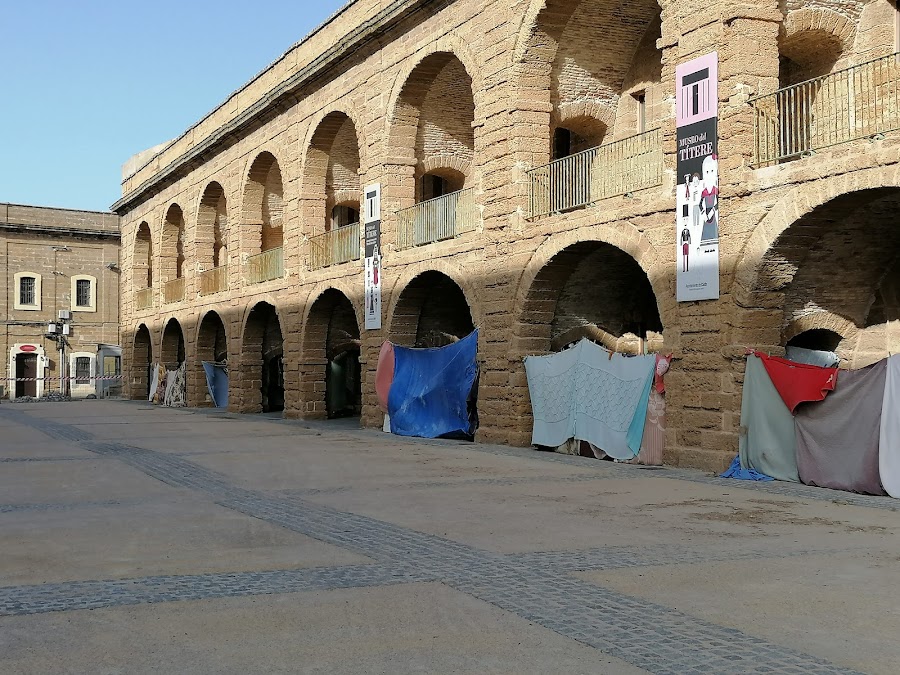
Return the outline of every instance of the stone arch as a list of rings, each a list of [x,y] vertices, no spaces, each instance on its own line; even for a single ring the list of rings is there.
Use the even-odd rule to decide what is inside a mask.
[[[229,341],[228,326],[217,311],[209,310],[202,317],[198,324],[197,328],[191,378],[195,390],[197,394],[194,404],[200,406],[207,406],[212,404],[212,400],[208,393],[206,378],[203,362],[218,363],[227,363]]]
[[[133,270],[132,275],[134,291],[153,287],[154,276],[153,271],[153,241],[150,226],[146,221],[141,221],[136,232],[133,248],[132,263]]]
[[[792,189],[775,203],[753,230],[742,250],[736,271],[732,293],[739,304],[750,307],[753,303],[752,296],[756,289],[759,267],[765,254],[785,231],[800,219],[841,196],[852,192],[897,187],[897,166],[880,166],[819,179],[813,184],[800,185]]]
[[[239,406],[241,412],[250,413],[262,412],[266,413],[283,411],[285,403],[284,360],[284,342],[282,328],[282,322],[276,307],[268,302],[260,301],[249,308],[244,320],[242,329],[238,387],[240,398]]]
[[[804,7],[787,13],[779,33],[779,50],[782,60],[781,86],[787,86],[829,73],[851,52],[856,31],[855,23],[838,12],[823,7]]]
[[[279,160],[268,150],[263,150],[256,155],[247,172],[243,193],[242,214],[242,252],[251,255],[283,246],[284,235],[284,183]]]
[[[194,239],[196,260],[200,269],[207,270],[226,265],[228,258],[228,214],[226,194],[221,184],[216,181],[211,181],[205,188],[199,202],[196,223],[196,231]]]
[[[589,337],[613,350],[638,354],[646,343],[650,350],[662,349],[667,300],[671,297],[670,282],[652,276],[656,256],[646,242],[625,237],[591,236],[586,232],[576,237],[561,237],[538,248],[520,279],[514,312],[515,322],[512,351],[515,357],[550,352],[582,337]],[[595,292],[600,285],[605,289],[602,295]]]
[[[416,182],[414,194],[403,195],[406,201],[428,198],[422,178],[426,173],[423,167],[426,160],[434,157],[455,158],[455,167],[465,167],[463,173],[467,185],[471,181],[475,150],[476,93],[482,91],[474,84],[479,81],[470,58],[464,57],[465,50],[455,48],[447,51],[433,51],[419,60],[405,77],[395,95],[388,120],[388,146],[399,164],[409,167]]]
[[[803,203],[793,205],[797,215],[793,218],[781,212],[778,206],[769,213],[773,223],[762,222],[752,236],[739,267],[733,295],[746,312],[767,317],[767,325],[755,331],[738,327],[734,342],[755,340],[776,348],[784,345],[794,336],[807,330],[830,330],[843,336],[842,357],[853,363],[855,357],[844,348],[855,342],[855,349],[877,360],[896,350],[900,337],[892,327],[895,318],[900,317],[900,276],[897,262],[900,258],[900,233],[894,225],[896,214],[900,209],[900,185],[878,186],[878,174],[868,173],[871,180],[827,181]],[[753,240],[763,236],[772,238],[765,246]],[[850,189],[838,190],[841,184]]]
[[[153,351],[153,339],[149,328],[143,323],[138,326],[134,334],[132,345],[131,372],[131,398],[137,400],[148,400],[150,393],[149,387],[152,380],[152,373],[151,368],[155,367],[155,363]]]
[[[362,188],[360,179],[361,161],[361,147],[356,125],[351,117],[342,111],[332,111],[323,116],[309,138],[304,161],[303,186],[303,206],[304,222],[312,224],[311,235],[330,230],[335,225],[347,224],[339,218],[335,222],[335,207],[354,208],[358,223],[359,203]]]
[[[186,354],[184,333],[181,324],[177,319],[173,317],[166,322],[162,335],[160,353],[160,364],[168,370],[176,370],[185,360],[185,354]]]
[[[171,281],[183,277],[185,270],[184,266],[185,260],[185,222],[183,210],[177,203],[173,203],[168,208],[164,219],[160,249],[161,259],[161,275],[163,281]]]
[[[389,339],[396,344],[412,347],[435,347],[452,343],[472,332],[475,327],[473,312],[462,287],[444,273],[431,269],[420,273],[406,283],[393,301],[389,328]]]
[[[633,225],[626,222],[598,225],[552,236],[536,250],[520,276],[515,301],[514,316],[521,316],[528,301],[528,295],[537,277],[550,261],[570,246],[583,242],[594,242],[607,244],[622,251],[635,260],[648,279],[659,304],[659,313],[664,324],[669,321],[668,315],[675,307],[672,273],[646,236]]]
[[[360,364],[361,341],[360,336],[361,310],[344,291],[330,286],[314,295],[315,299],[308,307],[303,323],[301,381],[301,396],[304,402],[303,416],[309,418],[360,416],[362,407],[362,376]]]

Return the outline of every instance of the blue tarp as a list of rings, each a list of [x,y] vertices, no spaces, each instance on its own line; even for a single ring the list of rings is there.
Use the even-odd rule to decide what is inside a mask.
[[[475,430],[469,416],[468,402],[477,376],[476,358],[478,334],[477,330],[452,345],[438,348],[416,349],[394,346],[394,376],[388,398],[388,408],[392,434],[432,438],[455,434],[472,435]]]
[[[773,477],[763,474],[752,468],[741,468],[740,456],[736,456],[726,471],[719,476],[725,478],[732,478],[741,480],[762,481],[774,481]]]
[[[226,408],[228,405],[228,397],[229,379],[226,369],[222,366],[212,363],[203,361],[202,364],[206,376],[208,387],[214,406],[218,408]]]

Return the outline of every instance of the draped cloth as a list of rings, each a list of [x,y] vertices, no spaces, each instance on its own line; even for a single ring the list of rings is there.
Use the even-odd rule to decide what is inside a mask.
[[[206,378],[209,393],[214,407],[219,408],[227,408],[228,404],[228,396],[229,378],[228,373],[225,367],[219,364],[203,361],[201,361]]]
[[[656,361],[654,355],[630,357],[612,353],[584,338],[573,347],[556,354],[527,358],[525,364],[532,405],[534,423],[532,443],[556,448],[571,438],[587,441],[615,459],[630,460],[638,454],[641,446]]]
[[[885,388],[885,394],[882,407],[879,449],[879,471],[881,482],[886,492],[892,497],[900,498],[900,355],[893,355],[887,361],[887,368]]]
[[[157,365],[153,363],[152,367],[152,371],[149,389],[148,401],[153,402],[154,398],[155,398],[159,382],[159,369]]]
[[[879,447],[887,368],[887,359],[865,368],[841,373],[839,386],[822,402],[800,406],[795,416],[797,440],[797,464],[801,481],[807,484],[860,493],[880,495],[884,494],[879,475]]]
[[[185,364],[183,363],[174,371],[169,371],[167,378],[167,383],[164,402],[164,405],[168,407],[186,407],[186,371]]]
[[[772,382],[784,401],[791,413],[795,412],[798,405],[803,402],[818,401],[825,399],[829,392],[833,391],[837,382],[838,368],[826,368],[798,363],[782,358],[769,356],[760,352],[754,354],[760,358]]]
[[[796,436],[794,419],[772,382],[760,358],[750,354],[747,358],[742,395],[739,452],[742,469],[752,469],[779,480],[799,482],[796,454]]]

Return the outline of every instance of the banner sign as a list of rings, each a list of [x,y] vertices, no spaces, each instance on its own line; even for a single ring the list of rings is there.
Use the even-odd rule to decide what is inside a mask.
[[[380,213],[380,183],[365,187],[364,217],[365,255],[365,330],[376,330],[381,328],[382,303],[381,284],[381,253],[380,228],[381,224]]]
[[[719,299],[719,198],[717,118],[718,112],[718,54],[714,52],[676,66],[676,131],[677,147],[676,226],[677,302]]]

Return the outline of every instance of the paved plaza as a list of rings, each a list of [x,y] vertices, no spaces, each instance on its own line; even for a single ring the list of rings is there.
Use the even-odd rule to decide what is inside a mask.
[[[340,421],[316,424],[206,411],[163,409],[136,402],[88,401],[0,405],[0,673],[644,673],[900,673],[900,518],[898,501],[784,484],[746,484],[688,470],[637,467],[534,451],[445,441],[402,439]]]

